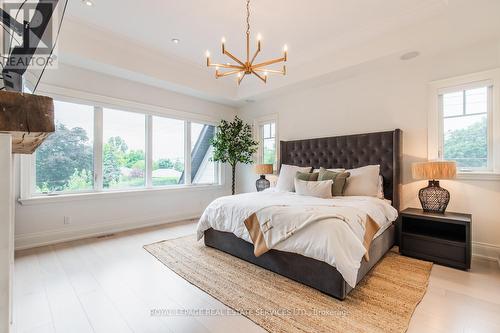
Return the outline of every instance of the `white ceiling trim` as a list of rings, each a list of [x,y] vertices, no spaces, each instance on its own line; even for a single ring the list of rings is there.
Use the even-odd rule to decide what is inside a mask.
[[[60,41],[59,54],[61,62],[110,75],[233,106],[241,105],[245,100],[262,98],[276,92],[294,88],[299,84],[317,82],[318,78],[381,59],[388,58],[398,61],[398,55],[408,51],[417,50],[424,55],[434,53],[487,39],[500,38],[500,21],[496,15],[500,10],[500,1],[476,0],[428,0],[401,2],[373,0],[383,8],[376,13],[381,17],[354,25],[340,26],[338,31],[333,31],[326,41],[313,37],[301,48],[290,47],[287,77],[272,76],[266,85],[256,80],[246,80],[239,88],[232,79],[215,79],[213,73],[204,66],[203,51],[189,46],[194,51],[184,58],[166,51],[167,47],[156,47],[125,34],[131,27],[126,27],[123,34],[116,33],[114,18],[109,18],[110,29],[104,28],[82,15],[69,15],[64,23]],[[343,1],[319,0],[312,5],[308,2],[287,3],[286,11],[279,17],[288,30],[275,23],[272,29],[267,31],[271,41],[264,40],[264,49],[269,47],[272,54],[277,32],[285,32],[284,38],[300,33],[294,26],[296,17],[288,17],[287,13],[305,11],[304,15],[324,15],[317,12],[322,8],[341,8],[347,6],[354,20],[358,18],[355,9],[367,4],[361,0],[347,4]],[[179,31],[180,37],[196,38],[196,33],[206,22],[212,22],[213,17],[195,11],[180,19],[164,14],[166,20],[173,20],[180,26],[186,26],[184,21],[192,19],[190,31]],[[265,22],[276,19],[276,13],[254,16],[255,26],[265,26]],[[197,44],[220,46],[216,38],[205,41],[195,40]],[[199,0],[191,0],[182,3],[183,10],[195,7]],[[212,28],[216,31],[226,31],[224,23],[214,26],[207,25],[205,31]],[[170,33],[164,32],[163,43],[170,43]],[[96,1],[95,11],[109,4]],[[239,39],[227,41],[234,46],[236,54]],[[155,6],[174,5],[168,1],[164,3],[153,1]],[[262,0],[257,0],[257,9],[262,13]],[[151,33],[147,28],[136,25],[136,29],[143,29],[145,34]],[[239,17],[230,19],[228,24],[239,22]],[[280,0],[270,6],[277,6],[286,3]],[[324,16],[321,25],[318,30],[325,28]],[[332,16],[332,22],[342,18]],[[187,41],[181,39],[180,48]],[[315,25],[315,20],[310,18],[310,24]],[[82,4],[73,2],[73,8]],[[309,31],[315,31],[312,25]],[[131,20],[129,24],[137,24]],[[187,33],[195,33],[192,37]]]

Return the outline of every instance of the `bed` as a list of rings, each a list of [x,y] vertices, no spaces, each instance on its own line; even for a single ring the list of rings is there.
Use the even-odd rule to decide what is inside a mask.
[[[322,138],[280,142],[280,165],[284,164],[300,166],[310,166],[316,169],[321,167],[330,168],[343,168],[350,169],[370,165],[379,164],[383,182],[383,190],[385,199],[389,200],[392,206],[399,212],[402,132],[397,129],[392,131]],[[205,245],[225,252],[244,260],[314,288],[343,301],[353,288],[344,278],[337,268],[323,261],[317,260],[310,257],[294,253],[272,249],[258,257],[254,256],[254,248],[253,244],[238,237],[232,233],[209,228],[203,233]],[[396,223],[392,223],[374,238],[369,247],[368,253],[369,260],[362,260],[355,278],[358,283],[395,243],[396,237]]]

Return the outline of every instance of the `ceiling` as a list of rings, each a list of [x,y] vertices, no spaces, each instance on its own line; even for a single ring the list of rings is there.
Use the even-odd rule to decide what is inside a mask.
[[[430,52],[446,46],[499,35],[500,27],[500,1],[496,0],[297,0],[252,0],[250,21],[253,37],[259,32],[262,36],[262,51],[259,59],[264,60],[280,56],[283,45],[287,43],[289,50],[288,77],[272,77],[266,86],[255,78],[246,79],[239,88],[232,78],[215,80],[209,70],[204,67],[206,50],[210,50],[214,61],[226,61],[220,54],[220,37],[227,39],[226,47],[237,56],[243,56],[245,25],[245,0],[223,0],[150,0],[146,1],[94,0],[92,8],[79,1],[70,1],[60,46],[61,61],[156,85],[205,98],[232,104],[247,99],[255,99],[270,91],[372,60],[416,49]],[[180,38],[180,44],[171,43],[172,38]],[[120,53],[112,56],[113,49]],[[157,71],[149,62],[154,62]],[[138,62],[138,56],[145,61]]]

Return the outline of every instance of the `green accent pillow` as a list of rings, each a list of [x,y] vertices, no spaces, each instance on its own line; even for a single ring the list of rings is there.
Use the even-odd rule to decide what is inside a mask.
[[[342,196],[345,188],[347,178],[350,176],[350,172],[338,172],[330,171],[322,167],[321,166],[318,177],[317,181],[333,180],[332,191],[332,196]]]
[[[318,172],[312,173],[306,173],[298,171],[295,178],[299,180],[306,181],[317,181],[318,179],[319,174]]]

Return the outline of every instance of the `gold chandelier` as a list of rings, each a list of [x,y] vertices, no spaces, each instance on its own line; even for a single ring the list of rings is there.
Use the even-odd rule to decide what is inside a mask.
[[[238,79],[237,81],[239,85],[246,75],[254,74],[256,76],[266,84],[268,76],[271,73],[286,75],[286,67],[284,64],[281,70],[269,69],[266,66],[287,61],[287,46],[285,45],[283,49],[283,57],[270,60],[254,64],[257,57],[261,50],[261,39],[260,34],[257,38],[257,49],[252,58],[250,58],[250,7],[250,0],[247,0],[246,5],[247,15],[246,24],[247,22],[246,39],[246,61],[240,60],[225,48],[225,38],[222,38],[222,53],[232,59],[235,63],[218,64],[210,62],[210,52],[206,51],[207,67],[215,67],[215,77],[218,78],[233,75],[237,75]],[[221,69],[227,69],[227,71],[221,71]]]

